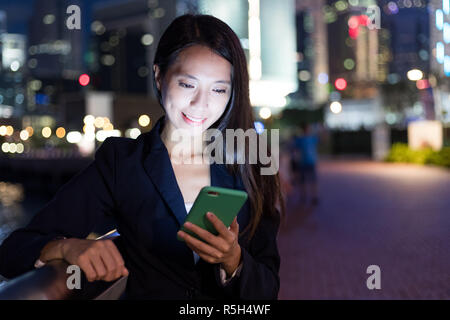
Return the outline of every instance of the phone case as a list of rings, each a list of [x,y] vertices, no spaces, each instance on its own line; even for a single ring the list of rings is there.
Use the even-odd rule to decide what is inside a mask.
[[[239,212],[247,199],[248,195],[245,191],[209,186],[202,188],[193,205],[189,213],[186,217],[185,222],[190,222],[202,228],[207,230],[213,234],[218,236],[218,233],[213,225],[206,216],[206,212],[212,212],[223,222],[226,227],[230,226],[233,220]],[[191,235],[200,240],[204,241],[194,233],[186,229],[182,226],[181,230]],[[178,240],[183,241],[183,239],[177,236]]]

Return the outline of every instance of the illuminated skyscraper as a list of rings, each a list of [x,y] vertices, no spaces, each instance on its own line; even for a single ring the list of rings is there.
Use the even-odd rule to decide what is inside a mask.
[[[0,59],[1,63],[0,70],[0,118],[8,118],[20,116],[24,108],[26,101],[25,90],[23,89],[24,75],[24,68],[26,53],[26,36],[19,34],[13,34],[4,32],[0,34]]]
[[[7,19],[6,12],[4,11],[0,11],[0,34],[6,32],[7,23]]]
[[[68,16],[67,9],[70,5],[76,5],[80,6],[82,15],[81,0],[37,0],[34,2],[33,13],[29,25],[29,39],[28,56],[31,61],[30,66],[30,71],[33,76],[42,79],[65,79],[76,80],[83,70],[82,57],[83,48],[82,37],[82,31],[77,29],[69,29],[66,24]]]
[[[450,77],[450,14],[449,1],[445,0],[430,0],[430,28],[431,32],[430,37],[430,45],[432,49],[431,70],[439,77]]]
[[[282,108],[287,104],[286,96],[290,93],[295,92],[298,86],[296,62],[296,43],[295,0],[278,1],[268,0],[198,0],[200,13],[211,14],[226,22],[237,34],[247,55],[250,79],[250,97],[252,105],[256,107],[265,107]]]
[[[98,90],[108,90],[123,93],[141,93],[153,95],[153,87],[151,73],[152,64],[157,44],[163,32],[175,17],[187,11],[196,11],[195,2],[186,0],[170,0],[160,1],[135,0],[101,5],[94,9],[93,18],[91,29],[93,40],[89,54],[92,59],[90,66],[95,75],[93,83]]]
[[[390,82],[396,82],[391,79],[395,78],[407,80],[406,74],[410,70],[415,68],[421,70],[427,75],[430,69],[430,35],[428,6],[428,0],[402,1],[393,1],[383,0],[378,2],[382,10],[383,26],[389,33],[391,39],[389,44],[392,56],[389,66]]]
[[[432,54],[430,59],[431,71],[437,80],[433,89],[434,93],[434,98],[436,119],[440,120],[446,124],[450,124],[450,91],[449,87],[450,81],[450,1],[446,0],[430,0],[430,45]]]
[[[292,96],[297,98],[299,106],[303,105],[308,108],[312,108],[321,104],[328,100],[328,79],[329,75],[328,62],[328,52],[327,29],[322,10],[325,4],[325,0],[315,1],[296,1],[297,19],[297,66],[299,86],[298,92]]]

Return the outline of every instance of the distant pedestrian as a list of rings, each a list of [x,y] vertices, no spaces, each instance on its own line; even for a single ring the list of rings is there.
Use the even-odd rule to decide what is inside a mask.
[[[317,135],[312,132],[310,124],[301,124],[303,134],[294,138],[294,145],[297,151],[296,162],[298,166],[301,196],[303,201],[310,202],[314,205],[317,205],[319,201],[317,189],[317,178],[316,165],[318,157],[317,153],[318,139]]]

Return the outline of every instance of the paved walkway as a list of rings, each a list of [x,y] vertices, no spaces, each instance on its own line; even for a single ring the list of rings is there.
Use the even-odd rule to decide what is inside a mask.
[[[378,163],[366,161],[340,161],[322,161],[319,166],[319,184],[320,204],[316,209],[302,205],[295,190],[288,198],[288,215],[280,229],[279,246],[281,257],[281,285],[279,299],[450,299],[450,170],[412,165]],[[365,272],[369,265],[378,265],[381,270],[381,290],[369,290],[365,283],[370,275]]]

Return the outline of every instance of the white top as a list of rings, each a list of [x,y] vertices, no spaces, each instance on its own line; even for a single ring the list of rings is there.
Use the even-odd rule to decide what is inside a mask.
[[[185,205],[187,213],[189,213],[191,208],[192,208],[193,204],[193,202],[185,202]]]

